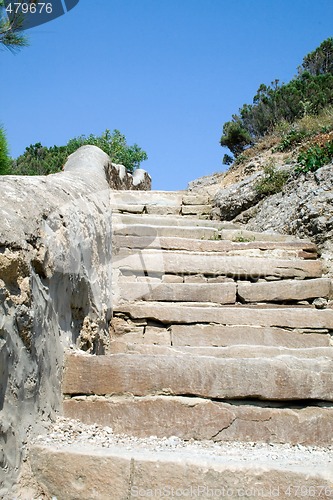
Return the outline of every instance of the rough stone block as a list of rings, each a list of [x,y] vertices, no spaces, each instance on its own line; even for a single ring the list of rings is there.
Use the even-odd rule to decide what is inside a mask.
[[[228,256],[210,252],[192,253],[177,251],[172,252],[144,249],[140,253],[134,254],[129,250],[123,249],[118,256],[118,260],[113,263],[113,267],[135,271],[144,269],[147,273],[160,272],[171,274],[187,274],[224,275],[229,277],[246,278],[256,278],[270,276],[281,279],[292,278],[298,277],[302,279],[307,278],[314,278],[321,277],[322,271],[322,263],[318,261],[294,259],[290,260],[279,259],[233,256]]]
[[[262,407],[249,404],[235,405],[197,398],[175,397],[154,396],[152,397],[115,399],[117,398],[72,398],[64,401],[64,415],[68,418],[77,419],[88,425],[96,424],[111,427],[115,433],[132,435],[142,438],[151,436],[164,437],[176,436],[185,440],[241,441],[297,444],[321,446],[330,446],[333,442],[333,408],[307,407],[302,409]]]
[[[172,342],[175,347],[180,346],[214,346],[219,347],[234,345],[251,345],[278,346],[292,348],[324,347],[330,345],[330,335],[314,333],[301,333],[280,328],[268,327],[207,325],[198,324],[196,325],[172,325],[171,329],[172,335]]]
[[[202,195],[198,194],[185,194],[182,199],[182,204],[185,205],[207,205],[209,202],[209,198],[207,194]]]
[[[333,474],[331,467],[324,458],[320,460],[304,454],[297,457],[295,462],[293,454],[278,455],[278,460],[272,458],[270,450],[265,450],[261,457],[257,453],[254,460],[254,450],[236,451],[228,449],[219,453],[200,450],[186,449],[154,451],[147,449],[143,446],[131,447],[121,446],[105,448],[95,448],[91,446],[69,446],[60,448],[34,445],[30,452],[30,464],[36,480],[46,488],[48,495],[67,500],[78,498],[82,500],[109,499],[111,494],[113,499],[122,500],[138,497],[147,498],[157,496],[161,492],[173,492],[179,496],[199,495],[207,500],[213,494],[217,496],[227,495],[231,498],[239,498],[247,492],[252,496],[278,497],[284,500],[289,499],[288,493],[297,491],[314,492],[318,498],[326,498],[325,492],[332,491]]]
[[[297,281],[285,280],[277,282],[257,283],[245,283],[239,282],[237,286],[237,291],[240,298],[246,302],[266,302],[279,301],[304,300],[319,297],[329,297],[331,290],[331,279],[312,279],[310,280]]]
[[[238,358],[227,358],[223,359],[211,357],[184,355],[167,356],[157,355],[118,354],[106,356],[72,355],[66,355],[63,384],[63,394],[112,395],[130,394],[140,396],[164,394],[175,395],[188,395],[213,399],[244,399],[253,398],[265,400],[313,400],[333,401],[333,383],[332,360],[324,357],[312,359],[296,358],[288,355],[271,358],[244,358],[241,363]]]
[[[243,306],[233,307],[227,306],[211,307],[208,305],[204,307],[185,305],[181,303],[173,304],[153,303],[132,303],[128,302],[121,305],[120,310],[129,314],[134,318],[150,318],[167,324],[214,323],[228,326],[235,326],[239,325],[248,326],[277,327],[298,329],[307,328],[316,329],[320,328],[329,329],[333,329],[333,309],[319,310],[309,307],[280,307],[270,308],[248,307]],[[115,311],[119,311],[118,306],[115,306]]]
[[[209,205],[183,205],[181,211],[182,209],[182,215],[195,215],[193,216],[200,215],[209,215],[212,209],[213,208]]]
[[[213,284],[203,283],[198,280],[198,282],[172,283],[162,283],[157,286],[153,286],[143,283],[132,282],[132,283],[119,284],[119,292],[121,300],[130,301],[136,300],[153,301],[178,302],[207,302],[225,304],[234,304],[236,301],[236,283],[225,283]]]

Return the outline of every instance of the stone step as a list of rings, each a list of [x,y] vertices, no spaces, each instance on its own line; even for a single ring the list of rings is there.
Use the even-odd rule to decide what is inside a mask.
[[[178,250],[183,250],[197,252],[210,252],[229,253],[243,255],[254,250],[260,252],[260,255],[266,255],[276,251],[284,251],[295,257],[314,259],[317,257],[317,246],[309,241],[303,240],[284,242],[261,241],[247,242],[235,242],[228,240],[206,240],[175,237],[157,237],[153,239],[149,236],[119,236],[115,235],[113,239],[114,248],[144,249],[148,247],[151,249]]]
[[[255,279],[269,277],[275,277],[280,279],[293,278],[303,279],[308,278],[320,278],[322,274],[322,262],[318,261],[295,259],[285,259],[233,256],[209,252],[196,253],[192,252],[153,250],[147,249],[134,253],[129,249],[122,249],[114,256],[113,269],[122,269],[133,274],[142,273],[147,276],[158,273],[163,274],[189,275],[198,274],[232,277],[238,279]]]
[[[66,432],[51,444],[36,444],[30,449],[29,463],[35,479],[46,491],[50,497],[66,500],[78,499],[83,500],[124,500],[136,498],[157,498],[162,495],[177,497],[223,498],[258,497],[288,499],[292,496],[299,496],[299,492],[305,493],[306,497],[325,498],[332,495],[333,474],[330,453],[323,449],[291,448],[287,446],[224,444],[201,445],[194,443],[186,444],[175,438],[167,440],[152,439],[149,443],[142,440],[109,438],[104,441],[110,445],[98,445],[98,439],[87,439],[67,445]]]
[[[114,312],[125,313],[133,319],[149,319],[170,325],[177,324],[214,323],[219,325],[242,326],[278,327],[296,329],[333,329],[333,309],[318,310],[311,307],[289,307],[285,306],[277,307],[273,307],[269,306],[264,308],[252,306],[247,307],[243,306],[216,306],[203,304],[203,306],[194,306],[187,303],[179,303],[175,304],[152,302],[125,302],[119,305],[115,305]]]
[[[239,345],[283,347],[297,349],[301,348],[324,347],[332,345],[330,331],[323,329],[304,329],[290,330],[281,328],[248,326],[225,326],[214,324],[174,325],[170,327],[152,326],[141,320],[137,323],[133,322],[128,318],[114,316],[111,323],[111,335],[112,341],[111,346],[119,342],[134,345],[142,344],[149,345],[171,346],[175,348],[184,346],[195,347],[211,347],[215,348]]]
[[[176,355],[205,356],[224,359],[231,358],[249,359],[254,358],[274,358],[284,356],[306,359],[326,358],[333,361],[333,346],[325,347],[289,348],[278,346],[244,345],[235,345],[223,347],[193,346],[168,346],[149,344],[138,344],[126,343],[116,340],[111,343],[110,354],[130,354],[157,355],[173,356]]]
[[[147,301],[194,302],[211,302],[223,304],[234,304],[236,301],[236,283],[220,283],[216,284],[212,283],[163,283],[159,284],[155,283],[133,282],[126,281],[114,285],[119,293],[119,300],[124,301],[144,300]]]
[[[118,206],[125,205],[152,205],[164,207],[165,206],[181,206],[182,204],[183,196],[186,195],[186,191],[139,191],[123,190],[121,191],[111,191],[110,196],[111,204],[111,208],[115,210]]]
[[[145,214],[140,215],[134,214],[120,214],[116,213],[112,215],[112,221],[115,228],[119,224],[126,225],[132,225],[136,226],[141,224],[145,226],[161,226],[202,227],[209,227],[220,230],[225,229],[234,229],[239,230],[242,226],[239,224],[228,222],[222,222],[192,218],[188,218],[183,216],[160,216]]]
[[[111,427],[115,433],[136,436],[142,438],[152,436],[160,438],[176,436],[184,440],[212,440],[216,442],[227,441],[283,443],[322,446],[333,445],[333,407],[329,407],[295,405],[290,407],[268,407],[250,404],[233,404],[199,398],[157,396],[135,397],[111,397],[82,396],[63,400],[64,417],[78,420],[88,425],[95,424]]]
[[[331,336],[323,330],[319,330],[315,333],[309,333],[302,331],[291,331],[286,329],[273,327],[241,326],[225,326],[214,324],[197,324],[195,325],[172,325],[170,329],[170,342],[174,347],[183,346],[206,346],[219,347],[237,345],[272,346],[277,346],[289,348],[296,348],[324,347],[331,345]],[[141,339],[139,335],[135,336],[133,335],[127,337],[140,342]],[[150,339],[154,342],[158,342],[158,336],[156,335]],[[126,337],[121,336],[122,341],[126,341]],[[144,341],[144,337],[142,333],[142,344]],[[146,339],[148,343],[149,334]],[[160,343],[162,342],[161,335],[160,336]]]
[[[196,239],[218,239],[219,237],[218,229],[213,227],[170,226],[168,225],[162,226],[147,225],[139,224],[135,225],[119,224],[115,224],[113,227],[113,236],[136,236],[149,238],[152,241],[159,237],[178,237]]]
[[[184,302],[209,302],[223,304],[234,304],[238,302],[250,303],[267,302],[285,302],[311,300],[317,298],[328,298],[331,293],[331,280],[323,278],[303,280],[287,280],[256,283],[247,282],[205,283],[166,283],[161,281],[149,280],[137,282],[130,277],[124,281],[119,281],[113,284],[113,289],[119,300],[126,301],[142,300],[147,301]]]
[[[195,226],[183,224],[182,226],[175,225],[170,225],[170,219],[165,217],[164,225],[147,224],[150,221],[144,222],[146,218],[142,217],[141,223],[129,224],[120,222],[116,222],[113,227],[113,234],[116,236],[132,236],[149,237],[152,241],[158,237],[188,238],[195,239],[228,240],[239,243],[260,241],[275,242],[293,242],[298,240],[294,236],[284,235],[273,233],[264,233],[234,229],[218,229],[219,225],[215,227],[216,222],[212,222],[206,226],[202,224]],[[122,215],[120,218],[126,217]]]
[[[317,279],[313,279],[298,281],[287,280],[257,283],[241,282],[237,283],[237,293],[240,299],[245,302],[279,302],[296,300],[300,301],[319,297],[328,298],[332,292],[332,283],[331,279],[319,278]]]
[[[123,395],[130,394],[136,396],[159,395],[200,397],[219,400],[234,399],[247,399],[279,401],[304,400],[312,400],[333,401],[333,379],[332,360],[325,356],[312,358],[297,358],[290,355],[262,358],[237,358],[219,358],[206,356],[180,355],[163,355],[119,354],[100,356],[77,354],[67,354],[65,361],[63,384],[63,393],[67,395]]]

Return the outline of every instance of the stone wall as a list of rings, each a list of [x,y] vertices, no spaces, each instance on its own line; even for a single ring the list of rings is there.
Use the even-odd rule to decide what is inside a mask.
[[[112,315],[111,292],[111,187],[119,189],[150,189],[150,177],[143,171],[137,171],[134,176],[127,174],[121,166],[112,165],[109,157],[95,146],[85,146],[69,157],[63,172],[47,176],[29,177],[8,176],[0,177],[0,348],[0,497],[4,498],[10,493],[19,473],[24,455],[24,445],[31,436],[42,433],[45,425],[61,408],[60,382],[62,373],[64,348],[80,348],[92,353],[103,353],[108,343],[108,328]]]

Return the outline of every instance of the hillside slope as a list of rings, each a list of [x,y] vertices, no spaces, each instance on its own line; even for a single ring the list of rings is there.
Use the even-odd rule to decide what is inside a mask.
[[[302,238],[309,238],[318,245],[323,257],[327,260],[329,274],[333,274],[333,169],[332,161],[319,168],[315,171],[296,174],[297,162],[300,152],[307,151],[313,146],[326,144],[332,141],[332,132],[317,134],[309,140],[297,144],[283,152],[277,150],[278,138],[268,137],[259,144],[247,151],[247,155],[241,162],[237,162],[225,172],[202,178],[190,183],[188,188],[193,191],[205,191],[211,196],[213,207],[213,218],[223,221],[239,222],[244,224],[244,229],[259,231],[276,231],[282,234],[295,235]],[[268,193],[257,185],[264,179],[268,180],[267,168],[275,173],[284,172],[286,177],[281,188],[277,188],[277,192]],[[275,187],[273,178],[273,192]]]

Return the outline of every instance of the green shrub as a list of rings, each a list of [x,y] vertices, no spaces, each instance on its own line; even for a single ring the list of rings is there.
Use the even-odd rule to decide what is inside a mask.
[[[328,38],[315,51],[305,57],[298,75],[289,82],[281,84],[278,79],[272,81],[271,85],[261,84],[258,89],[252,104],[244,104],[239,110],[238,114],[232,115],[232,120],[223,124],[223,134],[220,142],[222,146],[226,146],[236,156],[242,153],[248,146],[256,143],[263,137],[273,132],[281,122],[291,124],[296,121],[311,115],[318,115],[324,109],[333,105],[333,38]],[[298,141],[298,137],[291,134],[282,147],[288,148],[291,142]]]
[[[1,126],[0,129],[0,175],[7,175],[11,173],[11,162],[9,156],[9,152],[8,145],[5,133],[3,128]]]
[[[330,141],[322,145],[317,144],[312,146],[305,151],[299,154],[297,161],[298,164],[295,170],[298,174],[316,171],[316,170],[325,165],[329,164],[333,159],[333,141]]]
[[[283,187],[286,183],[290,175],[288,171],[284,170],[277,170],[275,164],[271,161],[264,169],[264,176],[255,184],[255,188],[257,192],[265,196],[277,193],[281,191]]]
[[[234,161],[234,160],[230,155],[226,154],[223,156],[222,163],[224,165],[231,165]]]
[[[300,129],[296,127],[292,127],[288,132],[282,139],[280,143],[275,149],[277,151],[285,151],[296,145],[301,143],[308,134],[307,133],[304,129]]]
[[[96,136],[92,134],[88,136],[80,136],[69,141],[66,146],[54,146],[49,148],[44,146],[40,143],[28,146],[23,155],[19,156],[13,163],[13,172],[18,175],[46,175],[60,171],[65,163],[68,156],[74,152],[80,147],[86,145],[94,145],[98,147],[108,154],[113,162],[124,165],[129,172],[132,172],[139,167],[140,163],[148,158],[146,153],[136,144],[129,146],[124,135],[117,130],[111,132],[107,130],[100,136]]]

